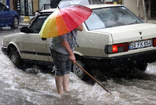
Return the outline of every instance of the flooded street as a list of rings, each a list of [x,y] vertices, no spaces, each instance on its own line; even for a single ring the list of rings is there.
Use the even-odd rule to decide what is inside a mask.
[[[109,78],[109,79],[105,81],[97,79],[111,92],[109,93],[108,93],[102,88],[97,84],[91,85],[90,83],[80,80],[75,74],[71,73],[70,76],[70,87],[71,91],[70,93],[66,93],[62,97],[58,96],[56,91],[54,75],[49,73],[43,73],[38,67],[30,68],[26,69],[26,71],[22,71],[22,70],[16,68],[11,62],[8,57],[3,54],[1,50],[0,53],[0,62],[1,60],[0,67],[0,105],[156,105],[156,63],[148,64],[148,66],[145,72],[141,72],[137,70],[131,70],[134,71],[129,74],[125,74],[124,72],[120,72],[120,78]],[[0,39],[1,40],[2,40],[2,36],[6,34],[1,34]],[[129,77],[125,79],[125,75]]]
[[[1,59],[0,68],[0,81],[2,81],[5,83],[1,86],[0,93],[0,101],[1,105],[18,105],[16,104],[12,104],[17,102],[21,105],[76,105],[118,105],[116,104],[125,105],[155,105],[156,103],[156,64],[149,64],[144,75],[148,76],[148,79],[120,79],[112,79],[105,81],[101,81],[111,93],[111,94],[108,93],[104,90],[97,84],[92,85],[81,80],[75,75],[71,72],[70,79],[70,85],[71,93],[67,94],[65,94],[62,99],[57,95],[56,90],[54,77],[53,73],[52,75],[48,73],[43,73],[37,68],[28,68],[27,71],[33,70],[38,73],[31,73],[20,70],[14,67],[10,61],[6,56],[1,53],[0,54],[0,61]],[[138,75],[140,74],[135,74]]]

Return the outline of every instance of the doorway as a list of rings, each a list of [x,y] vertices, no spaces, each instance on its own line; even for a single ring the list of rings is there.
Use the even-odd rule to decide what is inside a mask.
[[[156,20],[156,0],[151,0],[151,18],[155,18]]]

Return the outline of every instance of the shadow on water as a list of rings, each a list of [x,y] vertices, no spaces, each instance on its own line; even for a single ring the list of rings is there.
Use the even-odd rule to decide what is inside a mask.
[[[118,82],[124,79],[125,80],[152,80],[153,78],[153,76],[145,73],[145,72],[140,70],[136,68],[131,69],[117,68],[115,69],[103,72],[102,73],[98,70],[92,70],[94,71],[90,74],[99,81],[103,81],[112,80],[115,82]],[[87,79],[83,80],[91,84],[93,84],[96,82],[88,76]]]
[[[111,72],[110,72],[106,74],[108,77],[109,78],[115,78],[113,79],[117,78],[128,79],[128,80],[135,79],[144,79],[142,80],[150,79],[148,74],[144,73],[144,71],[142,71],[136,68],[132,68],[134,69],[116,69]]]

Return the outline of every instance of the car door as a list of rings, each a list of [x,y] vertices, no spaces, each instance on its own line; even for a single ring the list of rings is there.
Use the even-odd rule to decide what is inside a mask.
[[[49,51],[49,47],[47,47],[47,42],[49,41],[45,40],[42,40],[39,34],[39,32],[45,19],[48,17],[46,16],[39,16],[38,18],[34,20],[34,21],[30,27],[29,29],[29,33],[26,33],[23,38],[23,53],[25,57],[26,58],[27,58],[40,61],[49,61],[49,59],[48,59],[50,55]]]
[[[12,21],[12,15],[7,7],[5,6],[1,3],[0,4],[0,24],[3,25],[10,25]]]

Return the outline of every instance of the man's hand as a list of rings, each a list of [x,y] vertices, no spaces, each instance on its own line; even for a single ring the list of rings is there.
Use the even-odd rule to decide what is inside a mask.
[[[75,55],[69,55],[70,62],[71,61],[74,65],[76,62],[76,60]]]

